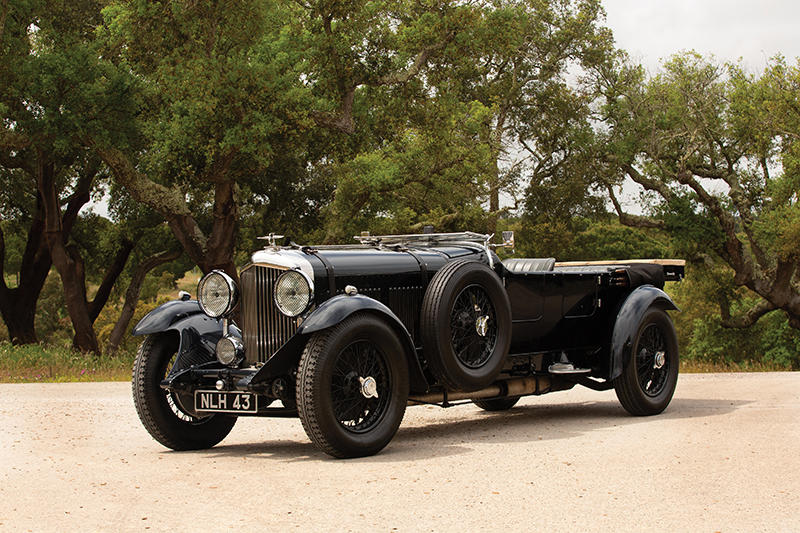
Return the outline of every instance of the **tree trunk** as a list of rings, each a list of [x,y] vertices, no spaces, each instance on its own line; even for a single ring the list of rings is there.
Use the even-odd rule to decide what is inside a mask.
[[[0,310],[2,314],[4,322],[8,330],[10,341],[15,345],[32,344],[37,342],[37,337],[35,331],[35,321],[36,299],[31,299],[19,298],[20,294],[17,289],[11,289],[0,296]]]
[[[3,232],[0,227],[0,314],[8,330],[11,341],[15,345],[36,343],[35,320],[37,301],[51,267],[51,260],[48,248],[43,238],[43,215],[41,207],[41,201],[37,200],[37,208],[33,215],[29,230],[18,276],[19,282],[16,288],[8,288],[5,283],[5,245]]]
[[[124,302],[121,313],[111,333],[107,346],[107,353],[113,353],[117,351],[124,335],[133,316],[137,305],[142,285],[147,274],[153,269],[162,264],[175,260],[181,255],[181,251],[162,251],[147,258],[136,267],[126,293]]]
[[[66,305],[75,333],[73,345],[76,349],[86,352],[101,353],[89,312],[85,289],[84,266],[79,253],[75,246],[67,246],[65,242],[68,235],[64,233],[59,197],[56,190],[54,164],[40,161],[37,167],[37,183],[44,210],[45,229],[44,233],[53,263],[61,277]],[[92,176],[82,176],[70,203],[83,205],[88,202]]]
[[[54,263],[61,277],[64,293],[66,306],[72,322],[75,334],[73,338],[73,347],[79,351],[100,354],[99,344],[93,326],[93,322],[90,315],[86,298],[84,270],[83,262],[75,245],[65,247],[61,245],[51,249]]]
[[[232,181],[225,181],[216,183],[213,213],[214,220],[211,233],[208,239],[205,257],[206,263],[204,273],[217,268],[223,270],[234,279],[238,281],[238,274],[233,258],[236,237],[238,232],[238,203],[236,199],[236,184]]]
[[[489,203],[488,226],[488,234],[497,234],[497,223],[500,208],[499,203],[499,198],[501,189],[499,160],[503,150],[503,139],[508,112],[507,108],[504,104],[499,111],[494,131],[489,131],[489,146],[492,159],[491,175],[489,177]]]
[[[130,255],[134,247],[134,242],[126,238],[123,238],[113,260],[105,274],[103,279],[93,299],[88,305],[88,310],[92,323],[94,323],[105,305],[110,295],[111,291],[119,276],[123,271]]]

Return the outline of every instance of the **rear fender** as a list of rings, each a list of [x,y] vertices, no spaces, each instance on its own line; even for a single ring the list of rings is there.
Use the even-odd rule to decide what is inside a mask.
[[[339,323],[356,312],[371,312],[381,317],[395,330],[404,348],[409,370],[411,392],[428,392],[429,384],[423,373],[412,338],[402,321],[384,304],[372,298],[362,295],[338,295],[324,302],[306,318],[297,330],[297,335],[308,335],[331,327]]]
[[[642,320],[648,309],[653,306],[666,310],[680,310],[665,292],[651,285],[642,285],[631,292],[622,304],[617,314],[611,340],[609,372],[609,381],[619,377],[623,372],[630,360],[632,345]]]

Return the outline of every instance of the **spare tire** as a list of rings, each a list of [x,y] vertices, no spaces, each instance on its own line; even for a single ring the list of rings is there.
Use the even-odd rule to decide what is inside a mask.
[[[511,314],[508,296],[500,278],[486,264],[468,260],[456,260],[448,263],[435,274],[428,287],[423,300],[420,325],[425,357],[432,371],[443,385],[453,390],[472,391],[488,386],[497,378],[504,364],[511,340]]]

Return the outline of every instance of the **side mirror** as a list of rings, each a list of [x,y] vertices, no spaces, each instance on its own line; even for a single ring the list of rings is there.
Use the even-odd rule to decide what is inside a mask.
[[[514,231],[503,231],[502,234],[503,245],[508,246],[512,248],[514,247]]]

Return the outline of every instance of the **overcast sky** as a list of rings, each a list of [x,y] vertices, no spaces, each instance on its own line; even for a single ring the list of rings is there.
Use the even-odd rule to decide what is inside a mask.
[[[769,58],[780,52],[793,63],[800,54],[800,0],[602,0],[607,13],[607,25],[613,31],[618,47],[626,50],[634,60],[646,66],[652,74],[657,70],[660,60],[680,51],[693,49],[705,55],[714,54],[718,59],[735,61],[741,57],[749,71],[761,71]]]

